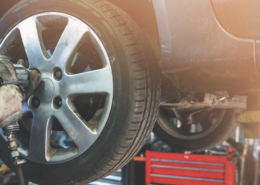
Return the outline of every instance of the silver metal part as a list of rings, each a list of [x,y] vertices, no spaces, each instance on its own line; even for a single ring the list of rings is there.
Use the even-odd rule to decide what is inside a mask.
[[[19,81],[18,80],[15,69],[13,65],[8,58],[2,55],[0,55],[0,74],[1,82],[1,86],[7,84],[15,84]]]
[[[13,64],[14,67],[16,72],[17,78],[18,80],[17,85],[21,84],[25,84],[27,81],[29,77],[29,72],[23,65],[19,64]]]
[[[14,162],[14,165],[20,165],[26,163],[26,160],[24,159],[20,159],[22,160],[18,160]]]
[[[98,36],[90,27],[80,20],[67,14],[50,12],[35,15],[24,20],[11,30],[0,45],[0,52],[5,49],[5,43],[8,43],[8,39],[12,39],[11,35],[16,34],[19,30],[29,63],[29,69],[38,69],[42,76],[42,82],[27,100],[23,102],[23,113],[32,112],[33,118],[29,144],[29,147],[22,147],[17,150],[28,160],[43,164],[58,163],[62,163],[77,157],[86,151],[97,139],[100,135],[106,124],[110,113],[113,99],[113,76],[109,58],[105,48]],[[72,74],[69,70],[68,64],[70,64],[78,49],[86,39],[90,40],[102,61],[103,65],[102,69],[87,71],[77,74]],[[98,122],[94,123],[90,123],[84,120],[79,114],[72,102],[73,98],[78,95],[84,95],[87,94],[106,94],[106,99],[102,115]],[[59,23],[65,20],[67,21],[65,28],[54,51],[50,57],[44,46],[40,32],[47,28],[40,23],[47,20],[49,22]],[[58,121],[76,145],[68,150],[65,148],[51,148],[50,141],[51,129],[55,118]],[[61,97],[62,103],[58,110],[53,102],[56,97]],[[33,97],[38,97],[40,101],[40,105],[36,108],[32,106]],[[60,74],[53,74],[56,68],[61,69],[62,75],[60,80],[55,79],[55,76]]]
[[[29,77],[29,72],[23,65],[19,64],[14,64],[10,62],[10,59],[5,56],[1,55],[0,56],[0,86],[8,84],[12,84],[17,85],[26,84],[27,81]]]
[[[22,164],[26,162],[26,160],[22,159],[21,161],[18,157],[20,156],[18,150],[17,151],[18,147],[16,137],[16,131],[17,133],[20,129],[19,130],[19,125],[15,124],[11,125],[10,125],[3,128],[4,132],[4,135],[7,136],[7,142],[9,150],[10,150],[11,156],[12,157],[14,161],[14,165],[18,165]]]

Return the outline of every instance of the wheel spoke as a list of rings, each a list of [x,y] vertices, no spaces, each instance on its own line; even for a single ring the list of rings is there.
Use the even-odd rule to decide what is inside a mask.
[[[109,59],[107,55],[106,56],[106,51],[102,43],[98,38],[96,34],[91,30],[89,33],[90,38],[92,42],[92,43],[96,50],[103,63],[104,67],[107,66],[107,65],[109,61]]]
[[[50,118],[45,115],[38,112],[37,114],[34,114],[33,122],[31,131],[29,149],[29,157],[35,160],[39,161],[44,162],[48,161],[47,151],[50,146],[50,141],[49,143],[50,135],[50,131],[52,126],[50,123]]]
[[[29,18],[20,25],[19,28],[24,46],[29,62],[30,66],[30,68],[34,68],[39,66],[36,64],[43,63],[45,60],[46,62],[47,52],[43,43],[42,38],[40,35],[41,30],[40,25],[37,25],[37,23],[36,18]]]
[[[64,82],[65,80],[67,84],[70,84],[70,87],[64,86],[63,92],[65,92],[66,96],[78,94],[99,93],[105,93],[112,94],[113,92],[113,82],[111,69],[107,66],[106,68],[98,70],[83,73],[74,75],[66,75],[64,78]]]
[[[67,105],[63,105],[61,109],[55,114],[55,116],[58,120],[64,129],[68,134],[77,146],[79,150],[83,150],[89,146],[96,138],[96,134],[89,130],[89,128],[85,125],[84,121],[80,119],[80,116],[77,116],[77,112],[76,109],[72,108],[71,108]]]
[[[71,62],[74,56],[77,49],[81,44],[84,40],[85,39],[83,39],[85,35],[89,30],[87,26],[82,23],[82,24],[77,21],[73,19],[69,19],[68,23],[58,43],[51,59],[52,63],[54,63],[63,70],[66,67],[69,62]]]

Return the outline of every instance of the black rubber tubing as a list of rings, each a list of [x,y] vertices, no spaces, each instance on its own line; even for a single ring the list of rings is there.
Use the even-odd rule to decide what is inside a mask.
[[[23,174],[22,170],[21,165],[15,165],[16,174],[18,179],[18,184],[21,185],[25,185],[24,180]]]

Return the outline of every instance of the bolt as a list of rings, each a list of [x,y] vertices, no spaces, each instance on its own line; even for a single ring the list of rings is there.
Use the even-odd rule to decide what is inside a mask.
[[[62,79],[62,72],[60,68],[55,68],[54,71],[54,78],[59,81],[60,80]]]
[[[61,77],[61,71],[57,71],[55,74],[56,77],[59,78]]]
[[[55,109],[59,109],[62,105],[62,101],[61,97],[56,97],[54,100]]]
[[[38,97],[34,97],[32,101],[32,104],[34,108],[35,108],[39,107],[40,103],[40,101]]]

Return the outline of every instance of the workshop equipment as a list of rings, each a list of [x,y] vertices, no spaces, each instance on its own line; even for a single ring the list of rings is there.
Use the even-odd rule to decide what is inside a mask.
[[[16,173],[18,178],[19,185],[24,185],[24,180],[22,171],[21,166],[21,164],[25,163],[27,161],[24,159],[19,159],[18,144],[17,146],[16,137],[16,132],[20,131],[19,130],[19,125],[17,125],[13,124],[3,128],[4,134],[5,135],[6,135],[8,140],[7,144],[14,162],[13,163],[16,169]]]
[[[164,184],[193,185],[235,185],[236,183],[236,163],[234,159],[234,154],[226,156],[214,156],[206,155],[186,154],[164,153],[146,151],[146,185],[153,184]]]
[[[24,159],[19,159],[18,144],[17,146],[16,138],[16,134],[19,130],[19,126],[16,122],[16,120],[18,120],[20,116],[19,114],[13,114],[13,115],[2,122],[0,124],[0,128],[2,128],[4,132],[4,135],[7,136],[7,142],[11,155],[13,159],[13,163],[15,168],[18,179],[18,181],[20,185],[24,185],[24,180],[21,165],[22,164],[26,162]],[[30,74],[25,67],[21,64],[15,64],[11,63],[8,57],[0,55],[0,86],[9,84],[18,85],[26,85],[28,81],[29,75]]]
[[[0,56],[0,86],[9,84],[18,85],[23,85],[27,84],[29,76],[29,71],[21,64],[14,64],[11,62],[10,61],[8,57],[1,55]]]

